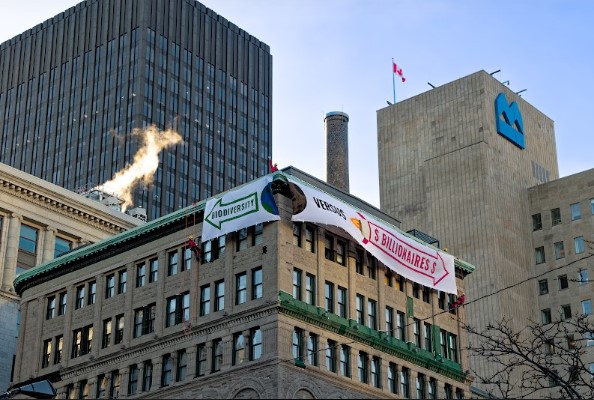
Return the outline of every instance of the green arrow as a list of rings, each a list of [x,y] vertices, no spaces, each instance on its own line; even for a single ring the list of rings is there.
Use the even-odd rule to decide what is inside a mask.
[[[220,230],[223,223],[231,221],[252,213],[260,211],[256,192],[251,194],[228,203],[223,203],[222,198],[219,198],[208,215],[204,220],[214,227]]]

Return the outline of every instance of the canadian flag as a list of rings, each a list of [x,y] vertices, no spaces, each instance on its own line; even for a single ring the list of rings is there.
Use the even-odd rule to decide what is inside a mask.
[[[403,73],[402,68],[398,68],[397,64],[393,62],[393,73],[395,73],[399,75],[401,78],[403,83],[406,79],[403,75]]]

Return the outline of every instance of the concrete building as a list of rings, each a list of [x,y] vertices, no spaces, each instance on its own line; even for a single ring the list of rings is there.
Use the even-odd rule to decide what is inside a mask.
[[[530,281],[510,289],[502,290],[534,275],[534,253],[531,214],[532,207],[528,200],[528,188],[557,179],[558,171],[553,121],[485,71],[480,71],[382,109],[377,113],[380,189],[380,202],[382,210],[405,221],[402,226],[407,229],[415,227],[442,239],[442,246],[479,267],[466,282],[467,300],[482,298],[465,306],[469,323],[479,329],[506,316],[513,317],[514,328],[519,329],[538,315],[534,284]],[[489,372],[489,365],[479,360],[471,360],[471,367],[484,375]]]
[[[0,384],[0,392],[8,387],[11,379],[11,368],[16,350],[16,340],[18,329],[18,320],[19,299],[13,287],[14,277],[35,266],[47,262],[64,253],[86,244],[93,243],[140,225],[141,221],[128,215],[117,212],[101,204],[0,163],[0,321]]]
[[[195,0],[86,0],[0,45],[0,161],[18,169],[73,191],[85,190],[103,184],[132,161],[138,147],[139,136],[132,133],[153,124],[160,129],[170,128],[181,134],[184,142],[161,153],[153,185],[134,187],[133,203],[146,209],[149,219],[171,212],[187,205],[268,173],[268,160],[271,154],[272,59],[268,46]]]
[[[281,219],[243,228],[204,243],[199,260],[188,248],[189,239],[202,236],[206,204],[205,200],[47,263],[16,278],[15,287],[22,300],[22,331],[15,368],[14,385],[45,378],[52,380],[62,398],[107,397],[188,398],[461,398],[470,396],[465,332],[460,328],[465,319],[464,308],[448,310],[446,293],[423,287],[389,270],[341,229],[335,226],[291,221],[291,216],[305,207],[291,179],[327,195],[397,229],[399,222],[363,201],[289,166],[272,176],[271,189]],[[455,258],[456,285],[463,291],[465,276],[474,270],[474,266]],[[69,298],[64,313],[60,314],[54,301],[64,294]]]

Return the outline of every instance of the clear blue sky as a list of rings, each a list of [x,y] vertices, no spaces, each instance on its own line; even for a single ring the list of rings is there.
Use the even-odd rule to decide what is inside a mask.
[[[407,80],[396,87],[397,101],[408,98],[431,89],[427,82],[438,86],[480,70],[491,72],[501,70],[495,77],[502,81],[510,80],[510,88],[516,92],[524,89],[523,98],[554,120],[560,175],[565,176],[594,167],[594,0],[503,0],[497,1],[457,0],[202,0],[204,4],[270,46],[273,57],[273,159],[281,167],[292,165],[325,180],[324,114],[330,111],[343,111],[349,114],[350,189],[353,194],[379,207],[379,191],[377,165],[376,111],[393,101],[391,58],[402,67]],[[0,41],[4,41],[76,4],[78,0],[2,0],[0,19]]]

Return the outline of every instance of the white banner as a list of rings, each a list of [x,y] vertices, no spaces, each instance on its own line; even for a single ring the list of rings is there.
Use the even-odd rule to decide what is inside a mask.
[[[365,249],[393,271],[419,284],[449,293],[457,294],[455,275],[454,256],[419,242],[407,236],[396,228],[383,223],[367,214],[356,210],[351,206],[333,197],[288,176],[294,196],[294,208],[293,221],[303,221],[336,226],[345,230]]]
[[[272,176],[268,175],[236,189],[211,198],[206,202],[201,241],[205,242],[225,234],[239,230],[243,228],[261,223],[280,219],[271,188]]]

